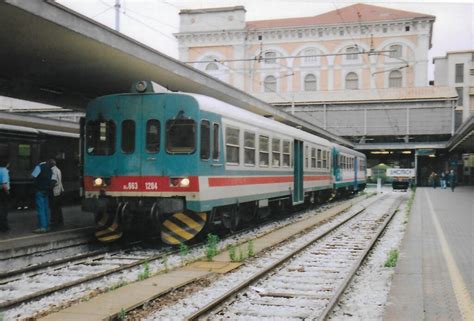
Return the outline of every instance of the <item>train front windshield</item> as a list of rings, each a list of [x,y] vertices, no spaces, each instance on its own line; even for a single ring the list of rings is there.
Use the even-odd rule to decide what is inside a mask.
[[[167,121],[166,127],[167,137],[167,142],[166,146],[169,153],[190,153],[194,152],[196,143],[195,135],[196,129],[195,121],[191,119],[173,119]]]
[[[86,126],[86,150],[89,155],[105,156],[114,154],[115,152],[116,130],[114,121],[100,121],[89,121]]]

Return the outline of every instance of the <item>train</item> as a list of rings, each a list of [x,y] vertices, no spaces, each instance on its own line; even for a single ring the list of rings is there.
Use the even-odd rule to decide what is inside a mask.
[[[11,187],[9,201],[9,205],[14,209],[26,209],[34,206],[34,181],[31,175],[32,170],[39,162],[47,160],[49,158],[55,158],[58,166],[62,170],[63,184],[65,190],[63,197],[65,202],[76,202],[80,201],[79,187],[79,133],[74,133],[55,130],[39,129],[27,126],[22,126],[7,124],[0,124],[0,156],[5,159],[9,159],[10,169],[9,167]]]
[[[89,103],[81,126],[83,169],[83,210],[95,213],[97,223],[95,235],[102,242],[116,241],[133,229],[159,237],[164,243],[174,245],[192,241],[213,227],[235,230],[243,224],[250,224],[282,210],[307,206],[337,197],[359,192],[366,187],[366,155],[312,134],[206,96],[192,93],[159,91],[151,81],[139,81],[133,84],[130,92],[98,97]]]

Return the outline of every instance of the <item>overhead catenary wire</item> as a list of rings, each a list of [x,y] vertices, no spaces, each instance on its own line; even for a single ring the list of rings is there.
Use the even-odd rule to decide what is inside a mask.
[[[251,58],[231,59],[223,59],[217,60],[219,59],[208,60],[190,61],[186,61],[183,63],[198,63],[221,62],[227,62],[250,61],[255,61],[259,62],[264,59],[259,56],[256,56]],[[348,55],[348,53],[331,53],[327,54],[302,55],[278,56],[270,58],[272,59],[278,59],[297,58],[295,59],[310,57],[320,57],[335,56],[339,56]],[[396,50],[381,50],[377,51],[359,51],[350,54],[366,54],[370,55],[390,52],[394,52]]]

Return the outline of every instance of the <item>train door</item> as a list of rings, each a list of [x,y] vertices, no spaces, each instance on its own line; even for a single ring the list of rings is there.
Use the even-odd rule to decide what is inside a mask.
[[[339,165],[339,157],[340,157],[339,153],[336,148],[333,148],[333,170],[334,182],[335,184],[341,181],[342,180],[342,176],[341,169]]]
[[[303,147],[303,142],[295,139],[294,144],[294,177],[293,200],[293,204],[298,204],[304,202],[304,184],[303,186],[304,181],[303,160],[304,156]]]
[[[354,170],[354,191],[358,191],[358,166],[359,164],[358,157],[354,157],[354,164],[353,162]]]
[[[145,181],[145,191],[152,191],[158,188],[158,185],[152,177],[160,176],[164,176],[164,156],[165,152],[164,139],[164,130],[166,124],[164,123],[165,103],[165,97],[162,95],[142,95],[141,105],[140,126],[137,132],[138,138],[141,143],[138,156],[140,161],[141,175],[147,177]]]
[[[141,103],[142,97],[135,95],[120,97],[119,103],[116,104],[116,108],[120,108],[120,112],[115,115],[118,137],[116,156],[116,175],[130,178],[125,183],[125,189],[131,191],[138,191],[139,187],[138,177],[141,175],[141,157],[140,153],[142,146],[142,140],[139,135],[141,124],[142,110]]]

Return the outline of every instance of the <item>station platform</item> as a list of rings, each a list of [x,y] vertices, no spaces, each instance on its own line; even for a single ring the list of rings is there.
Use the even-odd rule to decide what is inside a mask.
[[[457,320],[474,321],[474,305],[472,300],[474,293],[474,186],[457,187],[453,193],[450,189],[417,188],[416,194],[406,233],[402,242],[399,259],[396,269],[383,320],[387,321],[404,320]]]
[[[51,229],[49,233],[39,234],[32,233],[38,226],[37,212],[33,209],[9,211],[8,219],[10,231],[0,233],[0,268],[2,261],[41,251],[51,250],[66,246],[71,246],[91,242],[94,234],[94,214],[82,211],[79,205],[63,207],[64,226]]]

